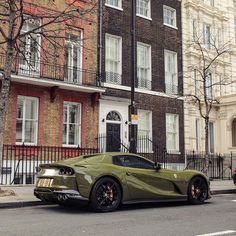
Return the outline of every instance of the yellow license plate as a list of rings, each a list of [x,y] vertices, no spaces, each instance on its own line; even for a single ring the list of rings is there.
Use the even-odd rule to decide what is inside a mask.
[[[53,179],[47,178],[40,178],[42,179],[38,179],[37,184],[36,186],[39,187],[52,187],[53,181]]]

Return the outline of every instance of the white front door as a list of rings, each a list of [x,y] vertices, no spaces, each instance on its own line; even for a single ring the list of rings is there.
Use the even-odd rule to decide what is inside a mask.
[[[126,151],[129,147],[129,127],[128,123],[129,118],[128,114],[128,110],[129,102],[112,101],[107,99],[100,99],[100,103],[99,124],[99,141],[100,151]],[[117,143],[120,142],[120,144]]]

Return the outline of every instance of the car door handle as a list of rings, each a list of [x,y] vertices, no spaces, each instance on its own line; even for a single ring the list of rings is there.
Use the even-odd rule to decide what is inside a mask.
[[[126,173],[127,176],[131,176],[131,173],[127,172]]]

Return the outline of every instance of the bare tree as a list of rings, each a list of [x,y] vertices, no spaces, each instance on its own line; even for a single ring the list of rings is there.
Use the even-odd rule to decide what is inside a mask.
[[[195,58],[194,62],[186,62],[188,69],[187,76],[185,76],[185,86],[187,88],[184,94],[188,102],[195,105],[200,115],[204,120],[205,156],[204,171],[207,175],[209,164],[209,129],[210,115],[213,109],[213,107],[220,103],[221,97],[221,89],[226,86],[235,82],[228,74],[226,69],[222,69],[227,63],[227,58],[229,58],[231,53],[230,46],[230,42],[223,44],[219,41],[217,37],[211,37],[207,42],[203,42],[204,40],[202,38],[195,35],[194,42],[189,43],[187,46],[187,53],[191,54],[192,58]]]
[[[25,0],[0,0],[0,50],[2,54],[1,57],[4,57],[5,62],[3,66],[3,70],[0,75],[1,84],[0,99],[0,156],[2,155],[3,147],[4,130],[6,119],[6,114],[8,107],[8,101],[11,85],[11,81],[12,71],[17,60],[24,60],[29,68],[34,66],[37,62],[36,58],[37,50],[41,51],[40,55],[44,55],[45,59],[51,62],[59,57],[58,52],[60,48],[64,46],[64,39],[67,37],[65,33],[65,26],[69,21],[73,26],[73,21],[90,20],[92,15],[96,11],[97,1],[93,0],[86,1],[86,5],[83,1],[73,0],[49,0],[39,1],[33,0],[29,1]],[[45,42],[44,46],[40,45],[39,35]],[[26,30],[25,26],[27,23],[31,24],[31,28]],[[31,47],[32,51],[28,52],[24,51],[26,47]],[[31,45],[26,44],[26,38],[30,38]],[[1,158],[0,159],[0,175],[2,168]],[[81,4],[85,4],[82,7]]]

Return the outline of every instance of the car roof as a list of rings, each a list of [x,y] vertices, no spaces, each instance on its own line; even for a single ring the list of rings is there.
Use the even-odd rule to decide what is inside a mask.
[[[93,154],[83,155],[83,158],[86,158],[98,156],[105,156],[103,155],[108,156],[112,156],[127,155],[133,155],[141,157],[143,157],[137,154],[125,152],[104,152],[102,153],[97,153]]]

